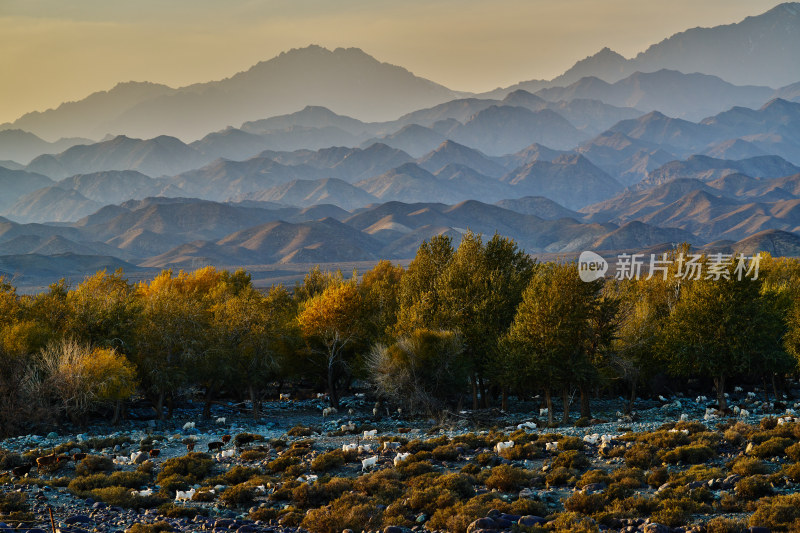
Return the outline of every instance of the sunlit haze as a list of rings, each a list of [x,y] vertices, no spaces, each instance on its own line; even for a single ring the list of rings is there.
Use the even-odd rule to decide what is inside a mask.
[[[83,98],[93,91],[111,89],[117,82],[132,80],[164,83],[174,87],[226,77],[289,49],[315,44],[329,48],[358,47],[380,60],[397,65],[456,90],[479,92],[534,78],[553,78],[577,61],[607,46],[629,58],[674,33],[693,27],[731,23],[774,7],[776,0],[678,0],[666,3],[653,0],[502,0],[494,2],[442,0],[411,1],[237,0],[223,3],[200,0],[117,2],[90,0],[66,3],[59,0],[3,0],[0,4],[0,122],[10,121],[27,112],[56,106],[61,102]]]

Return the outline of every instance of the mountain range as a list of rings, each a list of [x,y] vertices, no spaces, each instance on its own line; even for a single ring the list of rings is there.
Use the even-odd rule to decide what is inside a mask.
[[[800,253],[800,67],[791,52],[800,48],[800,4],[782,4],[768,12],[728,26],[688,30],[656,44],[630,60],[605,49],[550,81],[531,81],[479,95],[458,92],[377,60],[357,48],[329,50],[316,46],[292,50],[225,79],[179,88],[133,81],[47,111],[29,113],[0,129],[0,272],[43,283],[60,269],[71,275],[94,265],[121,266],[145,277],[154,269],[244,265],[367,264],[382,259],[409,260],[423,240],[444,233],[457,241],[466,230],[509,236],[533,254],[569,254],[585,250],[650,250],[685,242],[709,250],[758,250]]]

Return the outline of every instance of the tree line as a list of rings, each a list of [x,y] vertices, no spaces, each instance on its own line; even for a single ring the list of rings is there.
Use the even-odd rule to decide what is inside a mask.
[[[457,247],[448,236],[436,236],[423,243],[411,263],[405,268],[383,260],[362,275],[312,269],[292,290],[277,285],[265,291],[254,288],[249,273],[222,271],[209,267],[190,272],[166,270],[151,280],[132,284],[121,272],[98,272],[72,288],[62,280],[37,295],[19,295],[11,284],[0,279],[0,423],[5,434],[66,419],[80,424],[100,412],[118,421],[131,397],[146,397],[159,418],[170,417],[177,400],[202,397],[207,416],[214,401],[223,397],[249,401],[256,417],[263,401],[286,387],[302,385],[327,392],[332,405],[337,407],[342,391],[356,381],[369,384],[380,397],[411,412],[438,413],[449,409],[506,407],[510,396],[526,399],[542,393],[552,424],[555,398],[561,398],[562,423],[568,422],[571,398],[579,395],[581,417],[591,417],[591,398],[599,391],[629,394],[630,404],[657,377],[697,378],[715,390],[720,409],[726,409],[725,393],[731,381],[756,376],[772,383],[776,393],[783,379],[796,373],[800,348],[800,261],[764,256],[757,279],[683,279],[674,271],[640,279],[581,281],[575,262],[536,262],[509,239],[495,235],[484,243],[482,236],[467,232]],[[688,252],[686,245],[671,254]]]

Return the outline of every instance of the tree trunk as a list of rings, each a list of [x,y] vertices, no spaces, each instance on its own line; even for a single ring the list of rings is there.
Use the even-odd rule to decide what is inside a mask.
[[[775,399],[776,402],[782,399],[779,395],[778,391],[776,374],[772,372],[772,380],[771,378],[772,384],[773,392]]]
[[[508,389],[505,385],[502,388],[502,395],[501,408],[504,412],[508,410]]]
[[[471,379],[472,394],[473,400],[473,405],[472,410],[478,410],[478,391],[477,378],[473,372]]]
[[[215,388],[213,384],[207,387],[204,399],[204,408],[202,414],[204,418],[211,418],[211,407],[215,394]]]
[[[725,376],[721,375],[714,379],[714,383],[717,390],[718,407],[720,411],[727,411],[727,401],[725,397],[724,391],[725,381]]]
[[[329,398],[331,406],[337,409],[339,408],[339,404],[337,392],[336,388],[334,366],[329,364],[328,369],[328,374],[327,378],[328,382],[328,388]]]
[[[121,406],[122,402],[119,400],[117,400],[114,405],[114,408],[112,421],[112,425],[116,425],[119,424],[121,416]]]
[[[548,426],[552,426],[554,422],[553,415],[553,405],[551,392],[550,388],[545,388],[545,401],[547,410],[548,420]]]
[[[590,401],[589,394],[590,394],[588,386],[581,385],[580,388],[580,399],[581,403],[580,412],[580,417],[590,419],[592,418]]]
[[[167,398],[167,414],[166,418],[171,419],[173,415],[174,405],[174,397],[171,393]]]
[[[625,414],[631,414],[632,411],[635,404],[636,395],[637,391],[638,379],[634,377],[631,382],[631,387],[629,401],[626,410]]]
[[[569,395],[568,390],[565,386],[562,390],[562,401],[563,407],[562,424],[566,425],[570,423],[569,406]]]
[[[164,420],[163,407],[165,396],[165,392],[160,392],[157,397],[155,404],[153,408],[155,410],[158,420]]]
[[[257,396],[255,387],[251,383],[248,387],[249,394],[252,406],[252,414],[254,419],[259,418],[259,412],[260,402]]]
[[[478,381],[480,388],[480,404],[482,408],[488,408],[488,403],[487,392],[486,387],[481,375],[479,373],[478,377]]]

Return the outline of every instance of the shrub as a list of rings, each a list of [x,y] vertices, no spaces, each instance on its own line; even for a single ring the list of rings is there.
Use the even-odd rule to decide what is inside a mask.
[[[677,527],[686,524],[689,518],[689,514],[683,507],[676,505],[665,505],[650,517],[652,521],[661,524],[671,527]]]
[[[512,448],[505,449],[500,452],[500,456],[511,461],[515,461],[529,459],[534,459],[543,455],[540,447],[532,443],[528,443],[523,445],[517,445]]]
[[[557,467],[561,466],[572,469],[578,469],[578,470],[586,468],[590,465],[590,461],[582,452],[572,449],[561,452],[553,462],[553,466]]]
[[[565,512],[558,515],[556,519],[550,524],[554,531],[576,533],[599,533],[599,527],[597,523],[589,518],[581,516],[574,512]]]
[[[480,453],[476,455],[475,459],[478,464],[482,466],[491,466],[499,463],[498,458],[494,454],[483,452],[485,453]]]
[[[563,451],[570,450],[583,450],[584,446],[584,442],[581,438],[572,436],[565,436],[558,440],[558,449]]]
[[[152,524],[146,524],[138,523],[134,525],[127,529],[125,533],[159,533],[167,531],[175,531],[170,524],[164,521],[160,521]]]
[[[140,472],[120,471],[108,475],[101,473],[78,477],[69,482],[68,488],[74,493],[79,494],[101,488],[114,487],[124,487],[130,489],[138,489],[149,482],[150,476]]]
[[[299,458],[286,455],[277,458],[267,464],[268,470],[273,473],[279,473],[285,471],[289,467],[293,465],[297,465],[301,462]]]
[[[760,502],[754,513],[750,517],[748,525],[758,527],[765,527],[774,530],[785,530],[791,528],[795,530],[796,521],[800,519],[800,494],[794,494],[782,495],[769,498]]]
[[[643,444],[636,444],[625,452],[624,457],[626,464],[630,467],[635,467],[645,469],[651,468],[656,459],[656,455],[653,448],[651,446]]]
[[[767,417],[761,419],[760,423],[760,427],[764,430],[771,430],[777,427],[777,419],[771,416]]]
[[[800,482],[800,463],[795,463],[793,464],[788,464],[783,466],[781,473],[785,476],[790,480],[795,483]]]
[[[765,474],[769,473],[769,468],[765,462],[754,457],[742,457],[735,461],[731,468],[732,472],[743,477],[761,474]]]
[[[546,483],[548,487],[559,486],[563,486],[569,484],[574,478],[573,472],[565,467],[557,467],[548,472],[546,476]]]
[[[173,498],[178,490],[185,491],[190,487],[186,477],[175,474],[161,480],[160,483],[159,494],[165,497]]]
[[[667,469],[663,467],[652,470],[650,474],[647,477],[646,481],[649,486],[655,488],[659,487],[668,481],[669,478],[669,474]]]
[[[724,439],[734,446],[740,446],[744,441],[744,436],[739,432],[732,428],[725,430],[723,435]]]
[[[205,509],[197,507],[187,507],[169,502],[161,505],[158,509],[159,514],[171,518],[193,518],[199,515],[204,516],[207,512]]]
[[[223,474],[207,480],[206,483],[210,485],[215,485],[219,484],[228,485],[236,485],[250,480],[261,475],[262,473],[259,469],[251,467],[236,465]]]
[[[478,518],[486,516],[491,509],[497,509],[501,511],[510,510],[510,506],[496,495],[490,493],[473,497],[469,500],[457,503],[450,507],[438,509],[425,525],[426,529],[453,532],[461,532],[466,531],[469,524]]]
[[[793,444],[785,449],[786,455],[792,460],[796,462],[800,462],[800,442],[796,442],[798,443]]]
[[[589,484],[602,483],[607,485],[611,482],[611,478],[606,471],[598,469],[590,470],[584,473],[576,484],[576,488],[581,488]]]
[[[405,479],[411,478],[431,472],[434,470],[433,466],[428,460],[420,461],[410,461],[406,460],[399,464],[395,470]]]
[[[459,456],[459,452],[453,444],[447,444],[438,446],[432,450],[432,456],[436,459],[442,461],[453,461],[457,460]]]
[[[9,470],[16,467],[21,466],[26,463],[22,456],[18,453],[4,450],[0,450],[0,469],[5,470]]]
[[[77,476],[84,476],[100,472],[109,472],[113,470],[114,464],[111,458],[106,456],[88,455],[77,464],[75,468]]]
[[[756,446],[755,445],[749,454],[759,458],[768,458],[782,455],[792,443],[791,439],[783,437],[774,437]]]
[[[248,519],[251,520],[256,521],[260,520],[265,522],[276,519],[278,516],[278,510],[273,508],[265,507],[260,507],[249,512]]]
[[[0,493],[0,513],[6,513],[23,512],[28,510],[29,506],[27,502],[27,497],[25,493],[19,492],[6,492],[4,493]]]
[[[587,515],[592,515],[605,509],[608,504],[608,499],[604,494],[600,493],[589,494],[584,492],[579,491],[574,493],[564,501],[564,508],[568,511],[576,512]]]
[[[382,522],[382,512],[364,495],[346,494],[326,506],[310,510],[302,519],[301,524],[303,528],[316,533],[341,533],[344,529],[361,530],[376,530]]]
[[[491,469],[491,473],[489,477],[486,481],[487,488],[494,488],[506,492],[519,490],[528,480],[528,475],[524,470],[508,465],[499,465]]]
[[[240,459],[245,462],[251,462],[261,460],[269,456],[269,452],[264,450],[252,449],[243,451],[239,456]]]
[[[91,491],[92,496],[97,500],[107,503],[108,505],[134,509],[141,508],[150,508],[158,506],[166,502],[163,498],[154,495],[146,497],[134,494],[129,488],[118,486],[113,486],[104,488],[98,488]]]
[[[225,505],[229,507],[242,507],[251,505],[255,500],[255,491],[253,487],[246,484],[239,484],[228,488],[221,493],[219,497],[220,501]]]
[[[453,437],[452,442],[453,444],[462,446],[463,448],[473,450],[479,448],[487,448],[491,446],[491,444],[488,437],[483,435],[477,435],[473,433],[464,434]]]
[[[296,425],[288,430],[287,435],[295,437],[304,437],[311,436],[315,433],[314,429],[308,426]]]
[[[339,449],[336,449],[329,452],[318,455],[311,463],[311,469],[319,472],[323,472],[342,466],[345,462],[345,455],[343,451]]]
[[[705,525],[705,529],[706,533],[743,533],[748,529],[744,522],[738,520],[730,519],[723,517],[715,517],[707,522]]]
[[[159,483],[163,479],[175,474],[183,476],[191,480],[192,483],[197,483],[201,481],[210,474],[214,464],[211,458],[208,454],[195,452],[191,452],[181,457],[172,458],[165,461],[162,465],[162,469],[158,476]]]
[[[772,486],[764,476],[752,476],[750,477],[744,478],[737,482],[734,489],[737,496],[744,499],[754,500],[772,493]]]
[[[706,462],[715,456],[716,452],[710,447],[703,445],[697,445],[693,444],[691,445],[681,446],[673,450],[671,450],[663,454],[662,459],[664,462],[671,463],[683,462],[689,464],[698,464]]]
[[[481,468],[474,463],[470,462],[461,467],[460,472],[471,475],[476,475],[481,472]]]
[[[545,503],[533,499],[525,498],[519,498],[511,504],[510,513],[523,516],[526,515],[545,516],[549,513]]]

